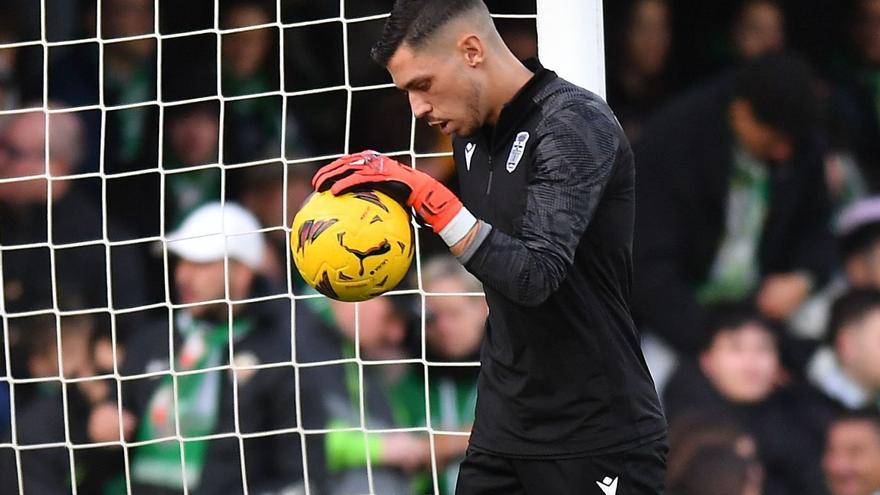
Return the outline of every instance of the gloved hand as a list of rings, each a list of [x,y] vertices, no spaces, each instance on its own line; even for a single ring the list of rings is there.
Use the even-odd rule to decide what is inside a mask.
[[[413,207],[419,216],[449,243],[443,231],[464,210],[461,201],[444,185],[430,176],[376,152],[368,150],[363,152],[342,157],[318,170],[311,182],[317,192],[329,188],[333,194],[337,195],[355,187],[363,185],[395,183],[403,185],[408,190],[407,205]],[[468,212],[467,216],[474,220],[470,225],[465,225],[467,219],[462,219],[462,224],[456,228],[451,238],[458,237],[458,232],[465,227],[470,228],[476,221]]]

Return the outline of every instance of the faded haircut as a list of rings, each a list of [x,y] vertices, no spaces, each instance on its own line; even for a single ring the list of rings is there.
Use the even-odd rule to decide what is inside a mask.
[[[432,38],[435,33],[452,21],[467,14],[480,15],[488,15],[488,9],[482,0],[397,0],[392,10],[390,17],[386,23],[380,40],[373,46],[371,53],[372,58],[381,66],[385,67],[401,45],[406,44],[414,48],[419,48]]]

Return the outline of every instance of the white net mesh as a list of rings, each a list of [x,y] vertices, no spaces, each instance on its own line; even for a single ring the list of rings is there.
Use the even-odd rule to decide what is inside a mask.
[[[39,1],[29,7],[38,20],[39,36],[26,41],[0,41],[0,49],[39,59],[33,71],[42,87],[21,93],[32,98],[0,110],[7,124],[24,115],[42,118],[41,150],[22,151],[5,125],[3,154],[40,155],[41,168],[33,172],[0,174],[0,195],[36,186],[44,219],[23,228],[40,234],[22,240],[0,230],[0,312],[3,316],[5,383],[9,398],[9,434],[0,441],[3,493],[44,493],[38,480],[28,479],[29,461],[61,470],[67,492],[86,493],[92,452],[102,451],[120,463],[120,471],[105,493],[140,493],[133,471],[145,447],[172,442],[178,446],[180,480],[193,478],[188,462],[201,465],[195,472],[207,473],[212,462],[238,471],[239,485],[227,493],[317,493],[320,488],[344,494],[339,465],[333,468],[331,435],[348,432],[364,436],[361,443],[349,443],[365,451],[342,464],[362,474],[367,490],[378,494],[386,480],[377,472],[384,460],[371,439],[412,434],[430,447],[425,465],[394,471],[427,492],[449,492],[455,457],[439,452],[438,439],[467,438],[468,421],[440,421],[432,411],[447,403],[462,402],[456,389],[441,385],[433,370],[476,367],[473,351],[456,358],[435,358],[426,335],[431,298],[482,297],[465,286],[429,292],[421,270],[431,235],[419,235],[413,281],[382,297],[402,301],[413,300],[414,331],[408,343],[412,351],[389,356],[363,355],[361,305],[354,306],[354,345],[337,359],[300,359],[312,350],[299,348],[299,310],[328,314],[322,298],[298,285],[289,254],[289,227],[301,194],[297,187],[316,165],[365,148],[374,148],[440,175],[449,171],[450,144],[413,119],[404,97],[367,57],[369,46],[381,30],[391,2],[202,1],[197,8],[170,1],[99,0],[79,10],[70,2]],[[241,202],[255,210],[264,227],[258,231],[275,242],[279,252],[263,270],[283,288],[241,298],[229,285],[231,266],[225,262],[223,297],[192,302],[180,299],[168,237],[185,213],[206,200]],[[288,358],[266,362],[243,359],[235,337],[226,339],[225,358],[208,366],[182,370],[174,357],[183,352],[176,314],[215,303],[225,304],[229,328],[235,329],[239,308],[283,302],[294,331],[286,340]],[[230,377],[231,428],[194,435],[175,413],[172,431],[144,438],[141,428],[122,421],[99,422],[93,414],[101,404],[113,404],[117,415],[124,416],[139,384],[170,377],[172,414],[180,409],[182,390],[212,373]],[[408,424],[371,420],[375,390],[367,390],[365,375],[396,373],[401,366],[416,370],[425,418]],[[355,404],[356,421],[314,427],[304,414],[323,394],[301,381],[312,370],[334,367],[356,372],[342,375]],[[259,410],[245,382],[274,369],[296,385],[288,421],[262,430],[241,410]],[[267,476],[259,465],[275,454],[257,451],[263,439],[283,437],[298,445],[303,482],[260,486],[255,480]],[[519,53],[534,51],[535,1],[489,3]],[[46,420],[31,408],[44,395],[56,397],[59,437],[34,441],[22,438],[28,422]],[[74,370],[79,325],[106,326],[110,343],[106,348],[89,347],[88,360],[109,356],[106,370],[94,363]],[[125,365],[147,351],[132,329],[157,316],[166,326],[146,340],[166,344],[163,368],[153,360],[131,373]],[[39,252],[47,266],[46,299],[34,298],[22,261]],[[188,444],[220,445],[223,441],[235,443],[231,458],[199,458],[186,449]],[[66,199],[73,189],[95,200],[97,222]],[[259,81],[240,81],[228,74],[249,71],[248,62],[258,52],[264,61]],[[82,14],[95,32],[55,29],[65,16]],[[96,224],[95,236],[85,238],[59,234],[81,220]],[[115,440],[95,441],[91,436],[96,422],[113,425]],[[267,18],[246,11],[234,21],[223,16],[239,5],[260,5]],[[62,451],[61,465],[29,455]],[[79,397],[100,384],[82,413]],[[83,141],[73,152],[63,146],[70,135]],[[125,264],[137,256],[150,257],[140,269]],[[66,117],[76,116],[82,128],[71,134]],[[195,493],[185,482],[177,491],[154,493]],[[215,143],[199,157],[202,141]],[[88,346],[95,346],[97,332],[91,330]],[[213,140],[197,133],[214,128]],[[50,371],[36,372],[39,363],[48,363]],[[253,127],[260,127],[260,135],[249,141]],[[79,161],[79,167],[64,168],[63,163]]]

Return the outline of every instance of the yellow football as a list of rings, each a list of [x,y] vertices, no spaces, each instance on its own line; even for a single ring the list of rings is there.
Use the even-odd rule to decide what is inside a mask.
[[[378,191],[352,192],[336,196],[326,191],[312,194],[293,220],[290,245],[296,267],[305,281],[327,297],[348,302],[364,301],[393,289],[406,275],[414,255],[414,232],[409,214],[397,201]]]

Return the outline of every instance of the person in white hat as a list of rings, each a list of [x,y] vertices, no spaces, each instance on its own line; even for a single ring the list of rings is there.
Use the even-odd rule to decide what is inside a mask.
[[[167,236],[167,250],[178,258],[174,273],[174,280],[177,291],[177,302],[186,305],[216,300],[216,304],[190,306],[186,309],[195,317],[215,316],[225,320],[227,316],[226,300],[236,301],[246,298],[263,261],[265,242],[259,223],[254,215],[236,203],[207,203],[195,210],[184,220],[179,229]],[[228,283],[225,275],[228,270]]]

